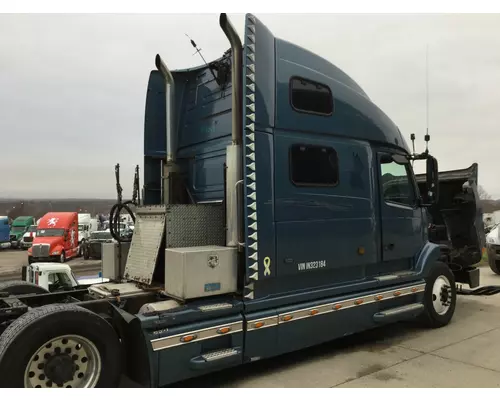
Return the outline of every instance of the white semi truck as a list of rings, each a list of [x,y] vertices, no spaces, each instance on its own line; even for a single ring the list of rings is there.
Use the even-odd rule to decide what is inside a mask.
[[[78,213],[78,228],[79,250],[78,255],[82,257],[83,251],[83,245],[89,238],[91,233],[98,229],[97,223],[97,219],[91,217],[91,213]]]

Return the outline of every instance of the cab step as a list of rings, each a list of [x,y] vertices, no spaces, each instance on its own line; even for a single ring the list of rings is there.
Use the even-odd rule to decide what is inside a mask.
[[[222,349],[206,353],[195,357],[190,360],[191,368],[199,370],[200,369],[207,369],[224,366],[241,364],[242,360],[242,351],[240,347],[236,348],[230,348]]]
[[[400,271],[389,274],[384,275],[380,275],[373,278],[374,279],[379,282],[383,282],[400,279],[401,278],[415,275],[417,274],[413,271],[409,270],[402,270],[404,271]]]
[[[420,303],[414,303],[386,310],[376,313],[373,317],[375,322],[393,322],[408,318],[412,318],[416,317],[424,311],[424,305]]]

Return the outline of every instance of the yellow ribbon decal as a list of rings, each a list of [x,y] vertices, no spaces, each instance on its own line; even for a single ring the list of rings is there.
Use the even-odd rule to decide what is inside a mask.
[[[264,276],[271,275],[270,265],[271,267],[271,261],[270,257],[265,257],[263,262],[264,264],[265,271],[264,272]]]

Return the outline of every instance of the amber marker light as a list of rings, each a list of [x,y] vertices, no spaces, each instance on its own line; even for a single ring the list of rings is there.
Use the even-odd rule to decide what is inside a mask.
[[[186,335],[182,337],[181,337],[180,341],[185,343],[190,342],[195,339],[196,339],[197,336],[195,335]]]

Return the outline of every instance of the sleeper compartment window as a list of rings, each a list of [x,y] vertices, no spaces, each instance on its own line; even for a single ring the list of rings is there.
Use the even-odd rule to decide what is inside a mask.
[[[330,88],[324,84],[301,78],[295,77],[290,80],[290,99],[292,107],[299,112],[327,116],[332,115],[334,110],[333,97]]]

